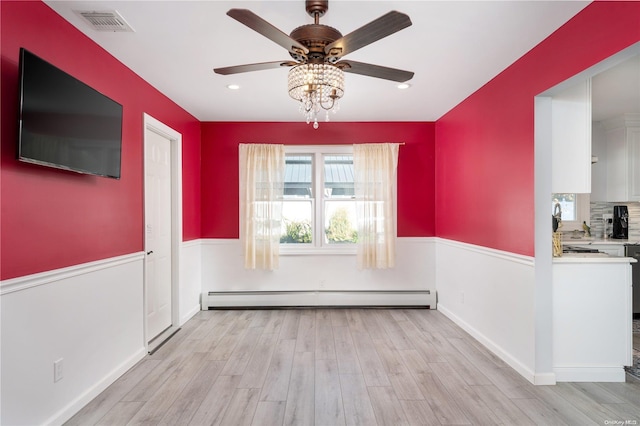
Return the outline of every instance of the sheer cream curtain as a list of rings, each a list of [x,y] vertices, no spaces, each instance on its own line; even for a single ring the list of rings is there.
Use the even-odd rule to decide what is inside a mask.
[[[279,251],[282,217],[282,206],[284,182],[285,162],[284,146],[275,144],[240,144],[239,151],[240,164],[241,233],[245,263],[245,268],[275,270],[279,265]]]
[[[395,212],[395,174],[397,170],[399,143],[378,143],[374,144],[354,144],[353,156],[358,235],[357,252],[357,264],[359,269],[378,269],[393,268],[395,264],[395,241],[396,237]]]

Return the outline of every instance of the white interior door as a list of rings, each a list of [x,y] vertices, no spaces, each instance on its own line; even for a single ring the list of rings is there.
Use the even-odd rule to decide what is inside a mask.
[[[146,128],[145,133],[145,248],[146,252],[145,295],[147,330],[147,340],[150,341],[172,325],[172,236],[171,227],[172,223],[171,170],[171,140]]]

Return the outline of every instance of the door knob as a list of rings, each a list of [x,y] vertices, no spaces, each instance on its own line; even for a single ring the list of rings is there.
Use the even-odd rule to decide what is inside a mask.
[[[149,251],[145,254],[149,255],[153,253],[153,251]]]

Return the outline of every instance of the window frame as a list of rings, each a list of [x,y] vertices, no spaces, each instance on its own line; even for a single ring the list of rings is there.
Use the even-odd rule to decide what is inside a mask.
[[[312,196],[311,200],[313,209],[312,227],[313,231],[311,244],[280,244],[280,255],[356,255],[356,243],[336,244],[324,243],[325,205],[325,200],[332,200],[326,197],[323,190],[324,186],[324,157],[334,155],[353,155],[353,145],[286,145],[285,150],[285,155],[313,155],[312,174]]]

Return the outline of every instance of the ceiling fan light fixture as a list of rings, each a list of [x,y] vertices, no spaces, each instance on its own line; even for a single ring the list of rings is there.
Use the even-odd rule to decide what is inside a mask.
[[[411,87],[412,86],[408,83],[401,83],[397,85],[397,88],[401,90],[405,90]]]
[[[344,56],[412,25],[409,15],[396,11],[391,11],[344,36],[336,29],[329,26],[320,24],[319,19],[328,9],[328,0],[305,0],[306,11],[314,18],[314,24],[307,24],[297,27],[288,35],[248,9],[229,9],[227,15],[286,49],[294,61],[276,61],[256,63],[219,68],[214,68],[215,73],[225,75],[285,67],[291,67],[288,76],[288,91],[290,96],[299,102],[300,110],[305,117],[308,125],[313,120],[313,128],[318,129],[318,114],[324,109],[329,122],[329,112],[337,112],[340,100],[344,94],[344,72],[379,78],[402,83],[413,78],[414,73],[407,71],[349,60],[341,60]]]
[[[313,120],[313,128],[318,129],[318,114],[322,110],[326,110],[326,116],[325,121],[329,121],[329,112],[335,113],[339,108],[339,100],[344,94],[344,72],[339,68],[331,64],[324,63],[320,64],[303,64],[292,67],[289,71],[288,78],[288,90],[290,97],[300,102],[300,110],[305,117],[308,125]]]
[[[241,87],[237,84],[230,84],[226,86],[229,90],[239,90],[240,88]]]

